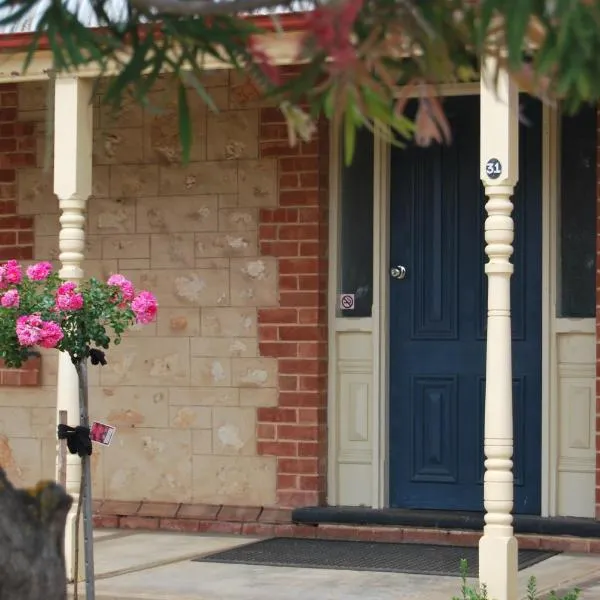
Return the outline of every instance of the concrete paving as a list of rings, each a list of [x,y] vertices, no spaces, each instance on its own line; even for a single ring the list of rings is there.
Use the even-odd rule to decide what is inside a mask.
[[[460,579],[456,577],[437,577],[388,573],[221,564],[191,562],[191,558],[255,541],[256,538],[222,535],[200,535],[100,531],[95,536],[96,600],[265,600],[417,600],[450,600],[460,592]],[[528,580],[533,574],[537,579],[541,598],[551,590],[583,588],[583,600],[600,600],[600,557],[592,555],[571,555],[563,554],[549,559],[519,573],[520,592],[524,599]]]

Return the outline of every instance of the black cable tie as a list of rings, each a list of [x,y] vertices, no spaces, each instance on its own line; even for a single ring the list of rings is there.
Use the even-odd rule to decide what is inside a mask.
[[[82,426],[73,427],[63,424],[59,424],[57,430],[58,440],[67,440],[67,446],[71,454],[77,454],[81,457],[92,454],[92,443],[90,435],[90,428]]]

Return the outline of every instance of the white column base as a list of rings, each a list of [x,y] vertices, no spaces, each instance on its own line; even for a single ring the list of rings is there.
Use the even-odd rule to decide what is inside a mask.
[[[515,536],[495,536],[490,533],[484,534],[479,543],[479,574],[480,584],[486,586],[489,598],[496,600],[517,600],[518,594],[518,582],[517,578],[518,568],[518,544]]]
[[[68,515],[65,530],[65,556],[67,579],[72,582],[75,577],[75,541],[79,534],[78,567],[77,573],[80,582],[84,577],[83,538],[83,529],[80,525],[77,533],[76,518],[77,507],[81,482],[81,460],[79,456],[67,452],[66,461],[66,491],[73,497],[73,503]],[[80,420],[79,411],[79,394],[77,374],[68,354],[60,352],[59,357],[57,395],[57,404],[58,412],[64,409],[67,413],[67,424],[71,426],[79,425]],[[61,466],[57,464],[57,472]]]

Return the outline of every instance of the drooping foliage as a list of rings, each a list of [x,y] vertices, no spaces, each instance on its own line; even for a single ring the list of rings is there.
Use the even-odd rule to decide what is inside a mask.
[[[483,64],[492,65],[491,75],[506,67],[522,89],[549,102],[559,102],[568,112],[600,98],[600,1],[594,0],[331,0],[313,5],[283,4],[278,0],[95,0],[88,3],[69,0],[0,0],[0,25],[6,30],[28,28],[35,34],[28,43],[25,69],[41,43],[49,43],[56,73],[72,71],[94,63],[102,75],[118,73],[103,90],[104,101],[118,107],[126,96],[147,104],[148,93],[162,73],[168,72],[178,79],[180,128],[184,157],[191,146],[187,89],[192,87],[213,110],[217,108],[201,80],[208,56],[249,75],[262,94],[276,97],[287,117],[292,137],[308,138],[314,129],[311,122],[320,114],[339,122],[346,138],[347,160],[351,159],[357,127],[368,126],[391,141],[415,135],[419,144],[448,140],[451,135],[438,94],[438,84],[477,80]],[[297,55],[300,66],[292,77],[282,77],[261,34],[284,31],[289,20],[281,15],[300,9],[304,11],[294,24],[303,31]],[[406,114],[408,97],[418,97],[418,110],[410,119]],[[255,13],[270,14],[270,18],[252,19]],[[306,115],[298,106],[308,106]]]

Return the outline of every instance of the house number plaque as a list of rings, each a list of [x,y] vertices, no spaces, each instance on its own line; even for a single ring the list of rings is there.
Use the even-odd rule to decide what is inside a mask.
[[[496,158],[492,158],[487,161],[486,166],[486,175],[491,179],[495,179],[499,178],[502,173],[502,165],[500,161]]]

